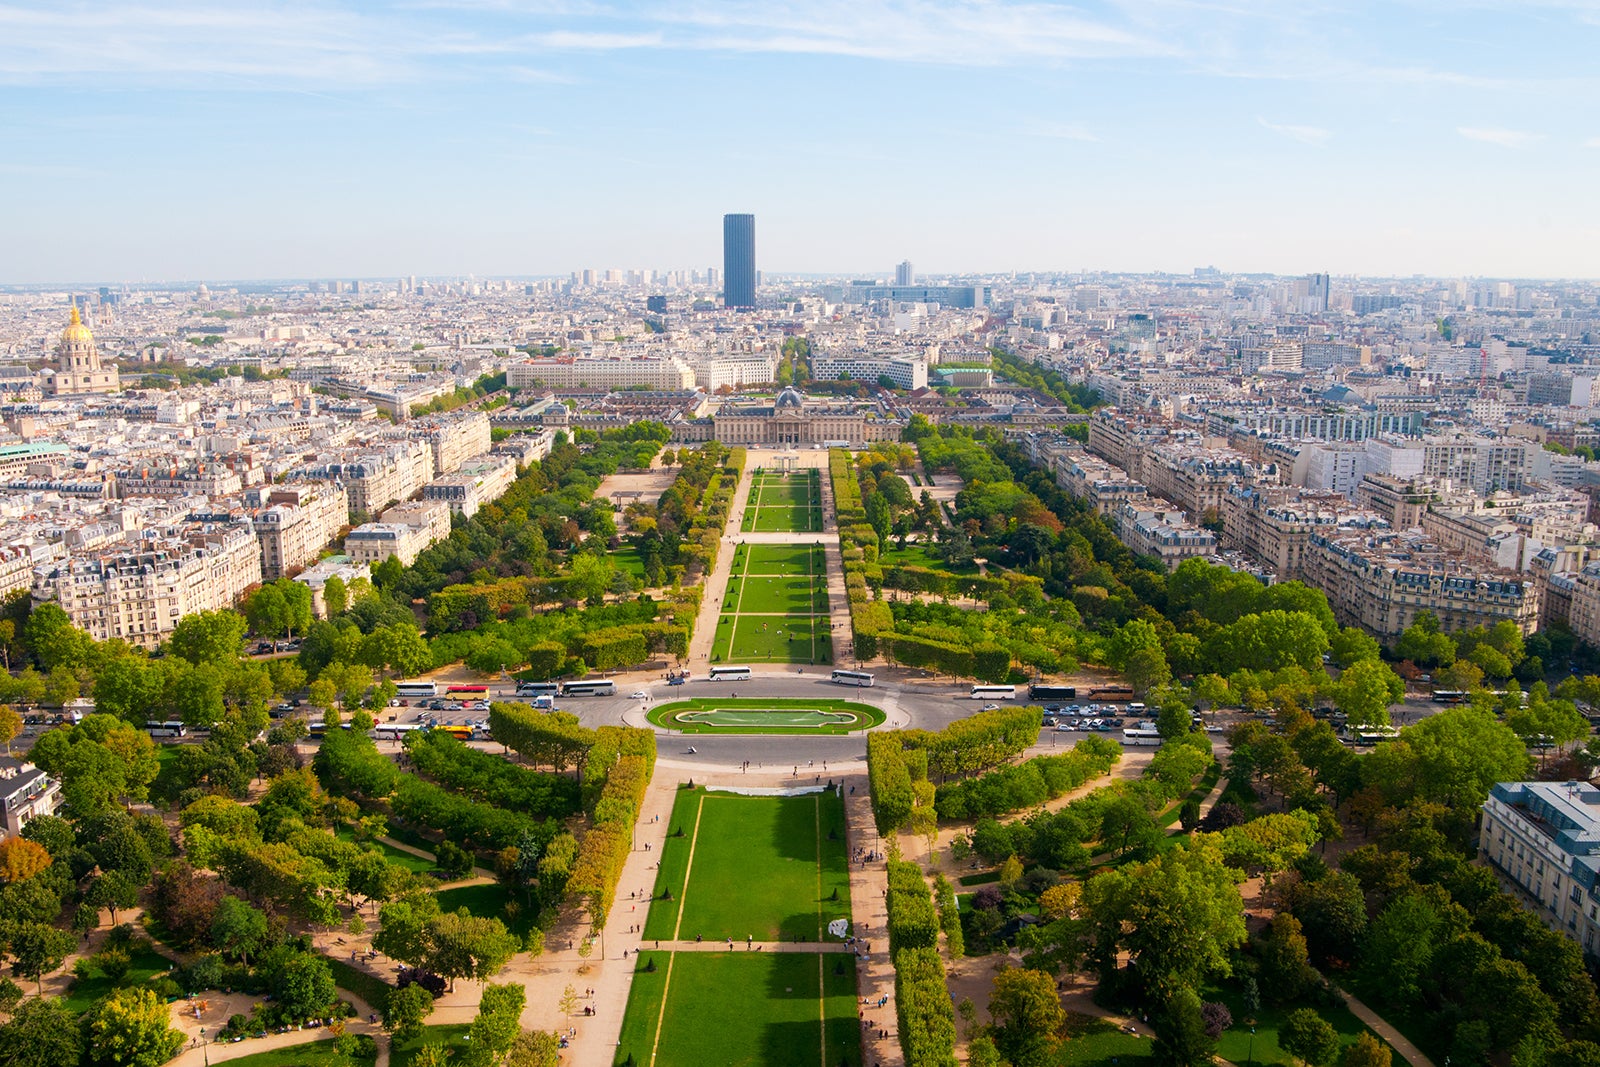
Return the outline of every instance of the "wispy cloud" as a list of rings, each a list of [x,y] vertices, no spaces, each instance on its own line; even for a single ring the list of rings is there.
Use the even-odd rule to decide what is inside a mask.
[[[1466,139],[1513,149],[1525,148],[1544,139],[1544,135],[1536,132],[1499,128],[1469,127],[1457,127],[1457,133]]]
[[[1264,128],[1276,134],[1304,144],[1318,146],[1326,144],[1333,136],[1332,130],[1309,125],[1273,123],[1258,115],[1258,123]]]
[[[1587,139],[1583,142],[1583,146],[1589,148],[1600,148],[1600,137],[1592,137]]]

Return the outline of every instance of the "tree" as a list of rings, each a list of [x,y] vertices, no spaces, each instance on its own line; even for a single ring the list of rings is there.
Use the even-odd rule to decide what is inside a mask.
[[[169,648],[173,654],[193,664],[212,664],[231,663],[239,658],[247,624],[243,616],[228,610],[218,610],[190,614],[181,618],[169,641]]]
[[[1269,998],[1280,1003],[1291,1002],[1302,996],[1312,981],[1313,973],[1309,963],[1308,947],[1298,918],[1287,912],[1280,912],[1272,921],[1261,943],[1258,955],[1260,962],[1259,980],[1266,990]]]
[[[1156,1016],[1154,1027],[1156,1040],[1153,1050],[1155,1062],[1162,1067],[1203,1067],[1211,1063],[1217,1040],[1207,1030],[1206,1020],[1197,994],[1188,986],[1181,986],[1174,990]]]
[[[1405,729],[1398,740],[1380,747],[1362,761],[1363,779],[1380,787],[1392,803],[1399,804],[1414,797],[1443,805],[1457,811],[1476,811],[1484,802],[1493,783],[1526,779],[1532,762],[1521,739],[1510,728],[1496,721],[1492,715],[1467,706],[1447,709]]]
[[[58,930],[43,922],[30,921],[21,923],[13,929],[10,939],[10,953],[13,958],[13,970],[17,977],[36,980],[39,992],[42,996],[42,977],[58,968],[76,945],[71,933]]]
[[[9,883],[24,881],[43,871],[53,861],[50,852],[43,846],[33,841],[19,837],[0,841],[0,880]]]
[[[264,954],[259,969],[267,978],[274,996],[282,1010],[293,1020],[321,1016],[336,997],[336,988],[327,959],[314,953],[295,950],[286,945],[280,945]]]
[[[1361,659],[1345,669],[1335,688],[1335,704],[1338,710],[1347,715],[1350,726],[1389,725],[1388,706],[1404,700],[1404,683],[1387,665],[1376,659]]]
[[[12,1067],[61,1067],[80,1063],[83,1053],[78,1021],[59,998],[45,998],[40,996],[21,1003],[7,1023],[0,1027],[0,1062]]]
[[[165,1001],[152,990],[137,988],[116,989],[91,1010],[86,1030],[88,1063],[108,1067],[157,1067],[173,1057],[184,1044],[184,1035],[169,1025],[170,1011]]]
[[[1164,652],[1158,648],[1145,647],[1132,650],[1128,655],[1124,672],[1130,685],[1141,694],[1154,687],[1167,684],[1171,679],[1171,672]]]
[[[1309,1008],[1302,1008],[1289,1013],[1279,1031],[1279,1043],[1283,1049],[1312,1067],[1326,1067],[1334,1062],[1339,1046],[1338,1033],[1317,1012]]]
[[[525,1002],[525,987],[519,983],[496,984],[491,983],[484,986],[478,1014],[470,1027],[466,1060],[467,1067],[489,1067],[500,1062],[515,1042],[520,1031],[519,1021]]]
[[[559,1067],[560,1039],[555,1033],[544,1031],[527,1031],[519,1034],[504,1061],[504,1067]]]
[[[274,583],[262,586],[249,596],[242,607],[251,630],[261,637],[271,640],[281,636],[285,631],[284,621],[287,606],[282,593]]]
[[[996,1043],[1014,1067],[1042,1067],[1050,1062],[1056,1045],[1056,1034],[1066,1019],[1052,975],[1037,970],[1006,968],[996,974],[989,1003],[990,1013],[997,1023]]]
[[[74,627],[65,611],[57,605],[49,602],[34,606],[24,627],[24,638],[35,659],[43,670],[51,671],[59,667],[71,668],[84,664],[88,659],[93,642],[85,632]]]
[[[1231,872],[1213,845],[1192,838],[1155,859],[1099,873],[1084,885],[1082,904],[1091,937],[1091,956],[1107,978],[1116,972],[1118,950],[1129,952],[1132,973],[1147,995],[1177,985],[1194,986],[1209,975],[1229,973],[1228,952],[1246,941],[1242,901]]]
[[[1339,1061],[1340,1067],[1391,1067],[1392,1055],[1388,1047],[1369,1031],[1364,1029],[1354,1043],[1345,1047]],[[1579,1067],[1575,1064],[1565,1067]]]
[[[486,979],[497,973],[522,946],[520,939],[508,931],[499,919],[476,917],[463,908],[453,913],[442,913],[429,924],[428,934],[431,944],[427,968],[453,982],[457,978]]]
[[[217,905],[211,925],[211,941],[224,955],[247,962],[266,943],[268,932],[268,923],[266,914],[238,897],[229,895],[223,898]]]
[[[1402,634],[1396,645],[1396,653],[1399,658],[1410,660],[1424,667],[1448,667],[1456,658],[1456,644],[1449,636],[1442,633],[1437,616],[1427,610],[1416,614],[1413,622]]]
[[[422,985],[414,983],[406,986],[389,990],[383,1008],[383,1027],[392,1033],[396,1041],[408,1041],[422,1033],[425,1027],[425,1021],[434,1009],[434,997]]]
[[[344,613],[348,605],[348,597],[346,584],[339,576],[333,575],[326,580],[322,591],[325,611],[328,618],[335,618]]]
[[[892,530],[892,515],[889,501],[880,493],[874,493],[865,501],[865,513],[867,522],[878,536],[880,546],[887,546]]]
[[[112,925],[116,925],[118,911],[137,906],[142,879],[137,881],[125,871],[113,869],[106,872],[91,882],[84,894],[84,902],[96,908],[110,909]]]
[[[23,724],[22,717],[16,709],[8,705],[0,705],[0,743],[4,744],[7,756],[11,755],[11,742],[21,731]]]

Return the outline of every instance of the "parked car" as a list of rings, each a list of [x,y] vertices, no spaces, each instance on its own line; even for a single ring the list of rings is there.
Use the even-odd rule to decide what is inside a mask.
[[[643,690],[637,690],[629,694],[629,699],[649,700],[649,696],[648,692]]]
[[[1000,710],[1000,705],[994,703],[990,703],[983,706],[982,711],[993,711]]]

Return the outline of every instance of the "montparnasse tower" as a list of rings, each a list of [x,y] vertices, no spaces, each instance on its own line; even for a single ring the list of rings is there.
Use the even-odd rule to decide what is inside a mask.
[[[75,301],[71,309],[70,322],[62,332],[57,349],[57,360],[55,370],[47,372],[46,394],[56,396],[77,394],[112,393],[120,391],[120,378],[116,367],[103,368],[92,332],[83,322]]]

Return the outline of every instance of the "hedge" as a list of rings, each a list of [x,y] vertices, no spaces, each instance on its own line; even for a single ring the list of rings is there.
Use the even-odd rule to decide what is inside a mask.
[[[961,923],[960,908],[952,885],[943,874],[937,874],[935,880],[935,888],[934,893],[940,925],[945,935],[948,954],[953,959],[961,958],[964,954],[964,934]]]
[[[560,827],[552,820],[541,822],[528,815],[469,800],[443,788],[411,775],[404,775],[390,802],[394,815],[404,822],[433,829],[452,840],[480,848],[497,850],[516,844],[525,832],[532,832],[546,840],[554,837]]]
[[[929,774],[941,779],[976,774],[997,766],[1019,755],[1037,741],[1042,724],[1043,713],[1041,707],[1029,705],[984,712],[953,722],[940,731],[900,731],[897,735],[907,748],[919,749],[927,751]]]
[[[637,756],[644,760],[644,779],[647,784],[652,775],[657,753],[655,733],[652,729],[603,725],[594,731],[594,740],[585,760],[582,776],[585,807],[592,808],[603,794],[613,765],[622,757]]]
[[[417,770],[429,778],[464,794],[473,799],[539,817],[565,818],[580,811],[580,784],[570,776],[537,772],[516,766],[499,756],[472,748],[448,733],[435,730],[414,733],[406,738],[406,749]]]
[[[536,765],[552,767],[559,771],[570,765],[581,765],[596,739],[596,731],[580,726],[576,717],[566,713],[548,713],[521,703],[497,703],[490,706],[489,721],[492,739],[528,759]]]
[[[877,827],[880,834],[889,835],[899,830],[910,818],[914,803],[914,793],[911,778],[900,739],[892,731],[868,734],[868,756],[869,790]]]
[[[927,883],[919,866],[911,862],[890,860],[887,865],[887,914],[891,953],[907,948],[931,947],[936,945],[939,925]]]
[[[906,1067],[956,1067],[954,1048],[957,1033],[951,998],[947,988],[943,964],[935,948],[905,949],[895,954],[897,1012],[900,1036]]]
[[[978,777],[941,785],[938,789],[935,804],[940,819],[956,820],[998,816],[1034,807],[1061,796],[1108,771],[1121,758],[1121,746],[1107,738],[1092,735],[1082,739],[1071,751],[1058,755],[1037,757],[1022,763],[1004,767]]]

